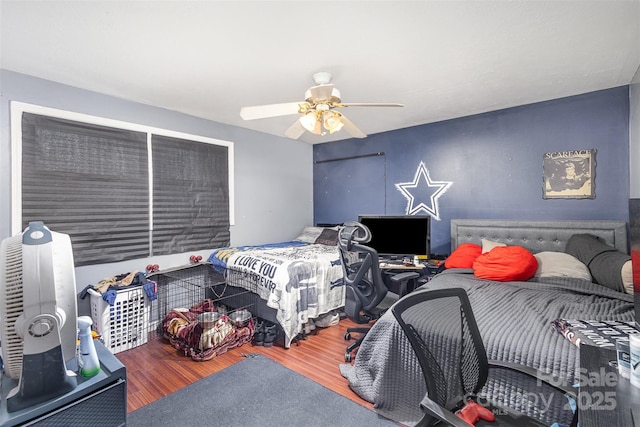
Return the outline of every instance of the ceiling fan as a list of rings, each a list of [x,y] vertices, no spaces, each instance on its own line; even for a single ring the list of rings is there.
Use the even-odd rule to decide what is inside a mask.
[[[240,116],[245,120],[250,120],[297,114],[301,114],[300,118],[290,127],[286,130],[285,135],[292,139],[298,139],[306,130],[316,135],[325,135],[327,131],[331,134],[343,129],[355,138],[363,138],[367,136],[346,117],[335,109],[350,107],[404,107],[400,103],[341,103],[340,92],[330,83],[332,76],[330,72],[319,72],[312,75],[315,85],[305,92],[305,100],[301,102],[294,102],[244,107],[240,110]]]

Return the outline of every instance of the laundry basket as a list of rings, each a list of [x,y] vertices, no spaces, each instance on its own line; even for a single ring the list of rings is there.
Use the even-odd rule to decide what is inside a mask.
[[[134,348],[147,342],[149,329],[148,325],[149,321],[150,302],[146,296],[142,287],[134,287],[116,291],[117,295],[112,304],[105,301],[100,293],[92,289],[87,290],[91,298],[91,315],[93,322],[93,329],[101,336],[101,340],[104,344],[113,354]]]

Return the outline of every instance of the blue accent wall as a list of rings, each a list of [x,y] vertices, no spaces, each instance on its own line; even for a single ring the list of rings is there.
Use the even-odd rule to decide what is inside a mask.
[[[432,216],[432,253],[450,253],[450,220],[457,218],[516,219],[608,219],[629,221],[629,86],[616,88],[373,135],[365,138],[314,145],[314,222],[319,223],[338,223],[357,219],[358,214],[405,214],[410,206],[417,207],[421,199],[429,209],[416,210],[415,214]],[[595,199],[543,199],[543,155],[547,153],[595,148]],[[410,185],[417,175],[419,184],[411,192],[415,198],[412,206],[396,184],[403,183]],[[424,167],[422,175],[418,174],[421,162]],[[373,114],[385,114],[377,109]]]

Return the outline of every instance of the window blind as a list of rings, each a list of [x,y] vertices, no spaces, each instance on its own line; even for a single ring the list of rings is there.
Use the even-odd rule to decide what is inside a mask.
[[[147,257],[149,252],[149,198],[147,138],[146,133],[131,131],[32,114],[24,112],[22,119],[22,217],[23,229],[31,221],[42,220],[51,230],[71,235],[75,266],[119,261],[134,258]]]
[[[152,135],[153,192],[153,255],[187,252],[204,248],[228,247],[230,241],[229,216],[228,147],[156,135]]]
[[[229,146],[158,135],[145,131],[135,131],[24,112],[21,119],[22,139],[22,229],[31,221],[43,221],[51,230],[71,235],[75,266],[96,264],[228,246],[230,242]],[[151,159],[152,178],[148,166]],[[150,137],[151,152],[147,149]]]

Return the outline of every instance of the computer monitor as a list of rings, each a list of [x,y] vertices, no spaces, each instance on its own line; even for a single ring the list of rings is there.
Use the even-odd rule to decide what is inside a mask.
[[[426,216],[406,215],[402,216],[382,215],[359,215],[358,222],[368,227],[372,235],[372,239],[367,245],[376,250],[380,256],[395,258],[400,258],[403,256],[427,256],[430,252],[430,216]]]

